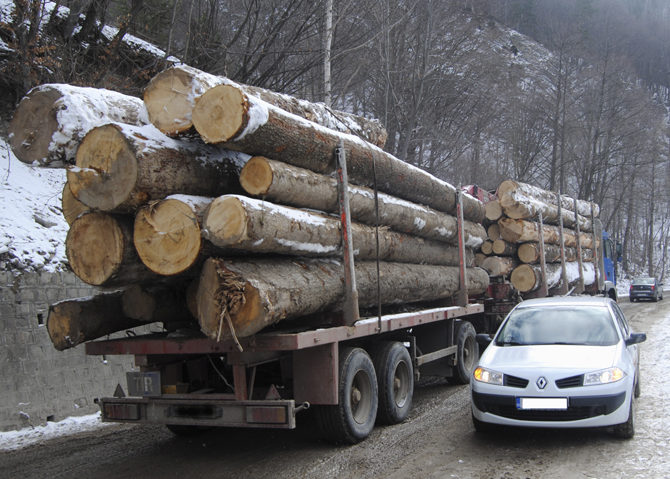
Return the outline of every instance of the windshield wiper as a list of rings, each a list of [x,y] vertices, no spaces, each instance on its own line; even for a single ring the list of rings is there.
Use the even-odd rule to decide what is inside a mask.
[[[515,341],[501,341],[496,343],[497,346],[516,346],[525,345],[525,343],[523,343]]]

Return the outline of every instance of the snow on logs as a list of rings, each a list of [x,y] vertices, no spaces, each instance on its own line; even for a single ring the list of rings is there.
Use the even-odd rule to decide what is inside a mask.
[[[91,208],[115,212],[133,212],[140,206],[151,200],[162,199],[171,194],[180,193],[193,195],[214,196],[230,192],[239,192],[239,172],[248,156],[243,154],[205,146],[196,142],[171,139],[150,125],[139,127],[115,123],[98,127],[90,131],[81,142],[76,155],[76,165],[68,169],[67,179],[74,197]]]
[[[198,319],[201,329],[208,337],[218,340],[231,338],[232,334],[239,338],[250,336],[267,326],[286,319],[299,317],[325,311],[340,311],[344,289],[343,265],[338,261],[326,260],[287,260],[268,259],[246,260],[228,260],[209,258],[205,263],[199,279],[197,294]],[[459,288],[459,273],[457,267],[380,262],[380,277],[381,303],[385,305],[442,299],[452,297]],[[355,262],[355,274],[361,308],[377,305],[377,262]],[[467,290],[473,295],[484,293],[490,280],[484,269],[472,268],[467,271]]]
[[[9,134],[10,144],[14,153],[19,160],[25,163],[43,166],[60,166],[74,161],[76,149],[83,137],[93,128],[111,122],[118,122],[135,125],[146,125],[149,121],[145,107],[141,99],[108,90],[80,87],[64,84],[46,84],[34,88],[21,100],[9,125]]]
[[[333,151],[342,145],[346,153],[349,179],[355,184],[372,187],[376,177],[376,187],[381,191],[452,214],[456,213],[457,191],[455,187],[414,166],[404,162],[356,136],[337,132],[289,113],[254,97],[231,85],[220,85],[206,91],[196,103],[192,117],[194,126],[205,142],[221,145],[253,155],[264,156],[323,174],[330,174],[335,168]],[[463,213],[465,218],[480,223],[484,217],[484,208],[482,203],[471,195],[463,194]]]
[[[314,103],[264,89],[236,83],[224,77],[215,76],[186,65],[179,65],[166,70],[155,76],[144,91],[144,100],[151,122],[160,130],[169,135],[183,134],[193,129],[192,112],[199,97],[210,89],[218,85],[226,84],[240,89],[248,95],[256,97],[285,111],[337,131],[354,134],[382,149],[387,139],[387,132],[378,120],[370,119],[340,111],[333,111],[322,103]]]
[[[240,185],[249,194],[281,204],[333,213],[339,213],[338,190],[337,181],[333,178],[281,162],[257,156],[248,160],[240,174]],[[457,245],[457,221],[454,216],[383,193],[378,193],[378,209],[379,223],[390,227],[396,231]],[[374,226],[377,222],[374,191],[368,188],[349,185],[349,200],[352,220]],[[465,220],[464,225],[465,244],[471,248],[478,248],[486,237],[486,231],[481,224]]]

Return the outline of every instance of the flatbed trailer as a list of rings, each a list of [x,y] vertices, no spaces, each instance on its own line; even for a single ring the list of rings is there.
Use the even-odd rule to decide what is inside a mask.
[[[315,417],[325,435],[336,442],[358,442],[369,434],[377,420],[383,423],[396,423],[405,419],[411,407],[414,381],[422,375],[447,377],[458,383],[466,383],[479,357],[474,326],[467,320],[480,317],[485,309],[482,304],[474,303],[361,319],[351,326],[338,326],[304,330],[266,332],[240,339],[239,345],[232,341],[217,342],[203,337],[186,337],[162,333],[85,343],[86,353],[90,355],[131,354],[140,370],[128,373],[128,398],[117,389],[116,397],[98,399],[104,422],[165,424],[176,433],[186,433],[202,427],[217,426],[262,428],[296,428],[296,414],[311,407],[315,408]]]

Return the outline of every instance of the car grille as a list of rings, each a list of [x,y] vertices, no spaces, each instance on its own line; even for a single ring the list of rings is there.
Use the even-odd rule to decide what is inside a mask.
[[[579,387],[583,385],[583,375],[578,375],[570,377],[561,379],[556,381],[556,386],[561,389],[566,388]]]
[[[525,388],[528,384],[530,382],[526,379],[508,375],[504,375],[504,380],[503,384],[506,386],[518,388]]]
[[[516,406],[516,397],[512,396],[492,395],[473,392],[472,396],[474,404],[480,411],[511,419],[526,421],[544,421],[551,422],[570,421],[610,414],[623,404],[625,397],[625,392],[610,396],[574,397],[568,398],[568,410],[519,410]]]

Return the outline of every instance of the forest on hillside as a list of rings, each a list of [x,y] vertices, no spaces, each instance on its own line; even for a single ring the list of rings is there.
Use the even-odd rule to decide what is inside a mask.
[[[351,0],[64,0],[0,0],[0,86],[5,115],[32,86],[51,81],[109,88],[139,96],[149,79],[176,59],[195,67],[245,83],[329,104],[336,108],[380,119],[389,132],[385,150],[456,185],[476,184],[492,190],[505,178],[513,178],[601,203],[604,226],[623,244],[625,271],[647,271],[662,278],[667,267],[670,236],[670,134],[668,119],[670,72],[670,7],[665,0],[371,0],[362,3]],[[145,55],[123,48],[122,39],[131,34],[161,48],[161,54]]]

